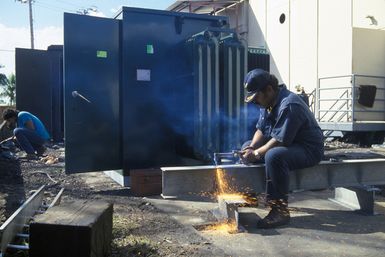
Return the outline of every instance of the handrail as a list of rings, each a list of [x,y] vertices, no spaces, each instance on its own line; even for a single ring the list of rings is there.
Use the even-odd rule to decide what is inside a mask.
[[[328,121],[332,121],[335,116],[336,116],[339,111],[341,111],[342,108],[346,105],[348,104],[345,102],[337,109],[337,112],[333,112],[335,113],[330,117]],[[347,115],[348,111],[343,111],[345,112],[342,112],[344,116]]]
[[[314,90],[308,94],[309,100],[310,100],[309,107],[313,114],[315,113],[315,104],[316,100],[315,102],[316,96],[316,89],[312,89]]]
[[[339,101],[342,101],[339,99],[335,101],[328,111],[325,112],[319,120],[321,121],[329,112],[330,111],[335,111],[331,109],[334,107]],[[348,96],[348,89],[346,90],[341,94],[340,98],[344,97],[345,93],[346,94],[348,98],[349,94]],[[334,112],[334,113],[330,119],[327,121],[331,121],[331,119],[335,116],[337,112]],[[338,110],[338,111],[342,109],[342,107],[347,103],[344,103]]]
[[[377,89],[383,92],[385,88],[381,82],[385,80],[385,76],[377,76],[358,74],[352,74],[348,75],[326,77],[318,78],[317,98],[317,107],[316,109],[318,114],[317,116],[320,123],[328,114],[333,113],[333,115],[325,120],[327,122],[333,121],[337,122],[341,122],[343,118],[347,116],[347,121],[355,121],[355,113],[369,112],[383,112],[383,110],[375,107],[377,109],[366,109],[362,110],[361,108],[356,109],[356,105],[358,90],[357,92],[358,85],[356,84],[366,80],[361,80],[362,77],[371,79],[380,80],[380,85]],[[339,79],[341,78],[350,78],[350,85],[348,86],[342,86],[345,84],[335,87],[331,87],[321,88],[321,81],[333,79]],[[321,94],[324,95],[322,92],[328,91],[328,95],[333,94],[329,92],[332,90],[344,91],[338,99],[334,97],[322,97]],[[327,107],[321,110],[321,102],[325,103],[326,102],[333,103],[330,108],[328,105]],[[374,101],[384,102],[385,100],[381,93]],[[337,104],[342,101],[345,102],[337,109],[333,109]],[[344,83],[349,83],[349,82],[344,80]],[[364,83],[370,83],[372,82],[362,82]],[[378,85],[378,82],[374,82],[374,83]],[[342,107],[347,106],[347,109]],[[345,96],[346,94],[346,98],[342,98]],[[335,120],[336,116],[338,118]]]

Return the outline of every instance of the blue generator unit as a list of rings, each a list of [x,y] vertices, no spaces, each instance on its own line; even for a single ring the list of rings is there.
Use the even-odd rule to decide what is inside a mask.
[[[226,17],[123,7],[114,19],[94,17],[65,13],[64,18],[64,81],[66,168],[66,173],[120,169],[124,170],[126,174],[133,169],[152,168],[182,164],[184,157],[193,158],[208,162],[214,152],[226,151],[240,147],[249,135],[247,128],[248,120],[247,109],[243,101],[243,79],[247,71],[247,46],[243,41],[238,39],[236,33],[228,28],[228,21]]]

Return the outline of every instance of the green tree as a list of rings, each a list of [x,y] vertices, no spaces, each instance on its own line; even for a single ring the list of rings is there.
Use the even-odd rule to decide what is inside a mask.
[[[14,105],[15,104],[16,96],[16,78],[14,74],[9,75],[8,78],[3,74],[0,74],[0,84],[3,88],[3,92],[0,95],[9,99],[9,103],[10,105]]]
[[[5,74],[0,73],[0,84],[1,86],[5,86],[7,84],[8,80]]]

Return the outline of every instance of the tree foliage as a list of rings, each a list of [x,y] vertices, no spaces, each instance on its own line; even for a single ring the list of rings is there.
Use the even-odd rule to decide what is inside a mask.
[[[16,78],[14,74],[9,75],[8,78],[3,74],[0,74],[0,86],[2,87],[3,91],[0,95],[1,96],[8,98],[10,106],[15,104],[16,96]]]
[[[1,86],[5,86],[7,84],[8,80],[5,74],[0,73],[0,84]]]

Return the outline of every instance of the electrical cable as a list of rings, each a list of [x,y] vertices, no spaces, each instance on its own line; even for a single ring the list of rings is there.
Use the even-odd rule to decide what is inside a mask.
[[[84,6],[78,5],[71,3],[61,0],[57,0],[55,1],[59,2],[69,5],[73,6],[77,8],[84,8]]]
[[[47,3],[40,0],[36,0],[35,2],[35,6],[36,4],[37,6],[52,10],[52,11],[65,12],[73,12],[73,10],[52,5],[52,4]]]

